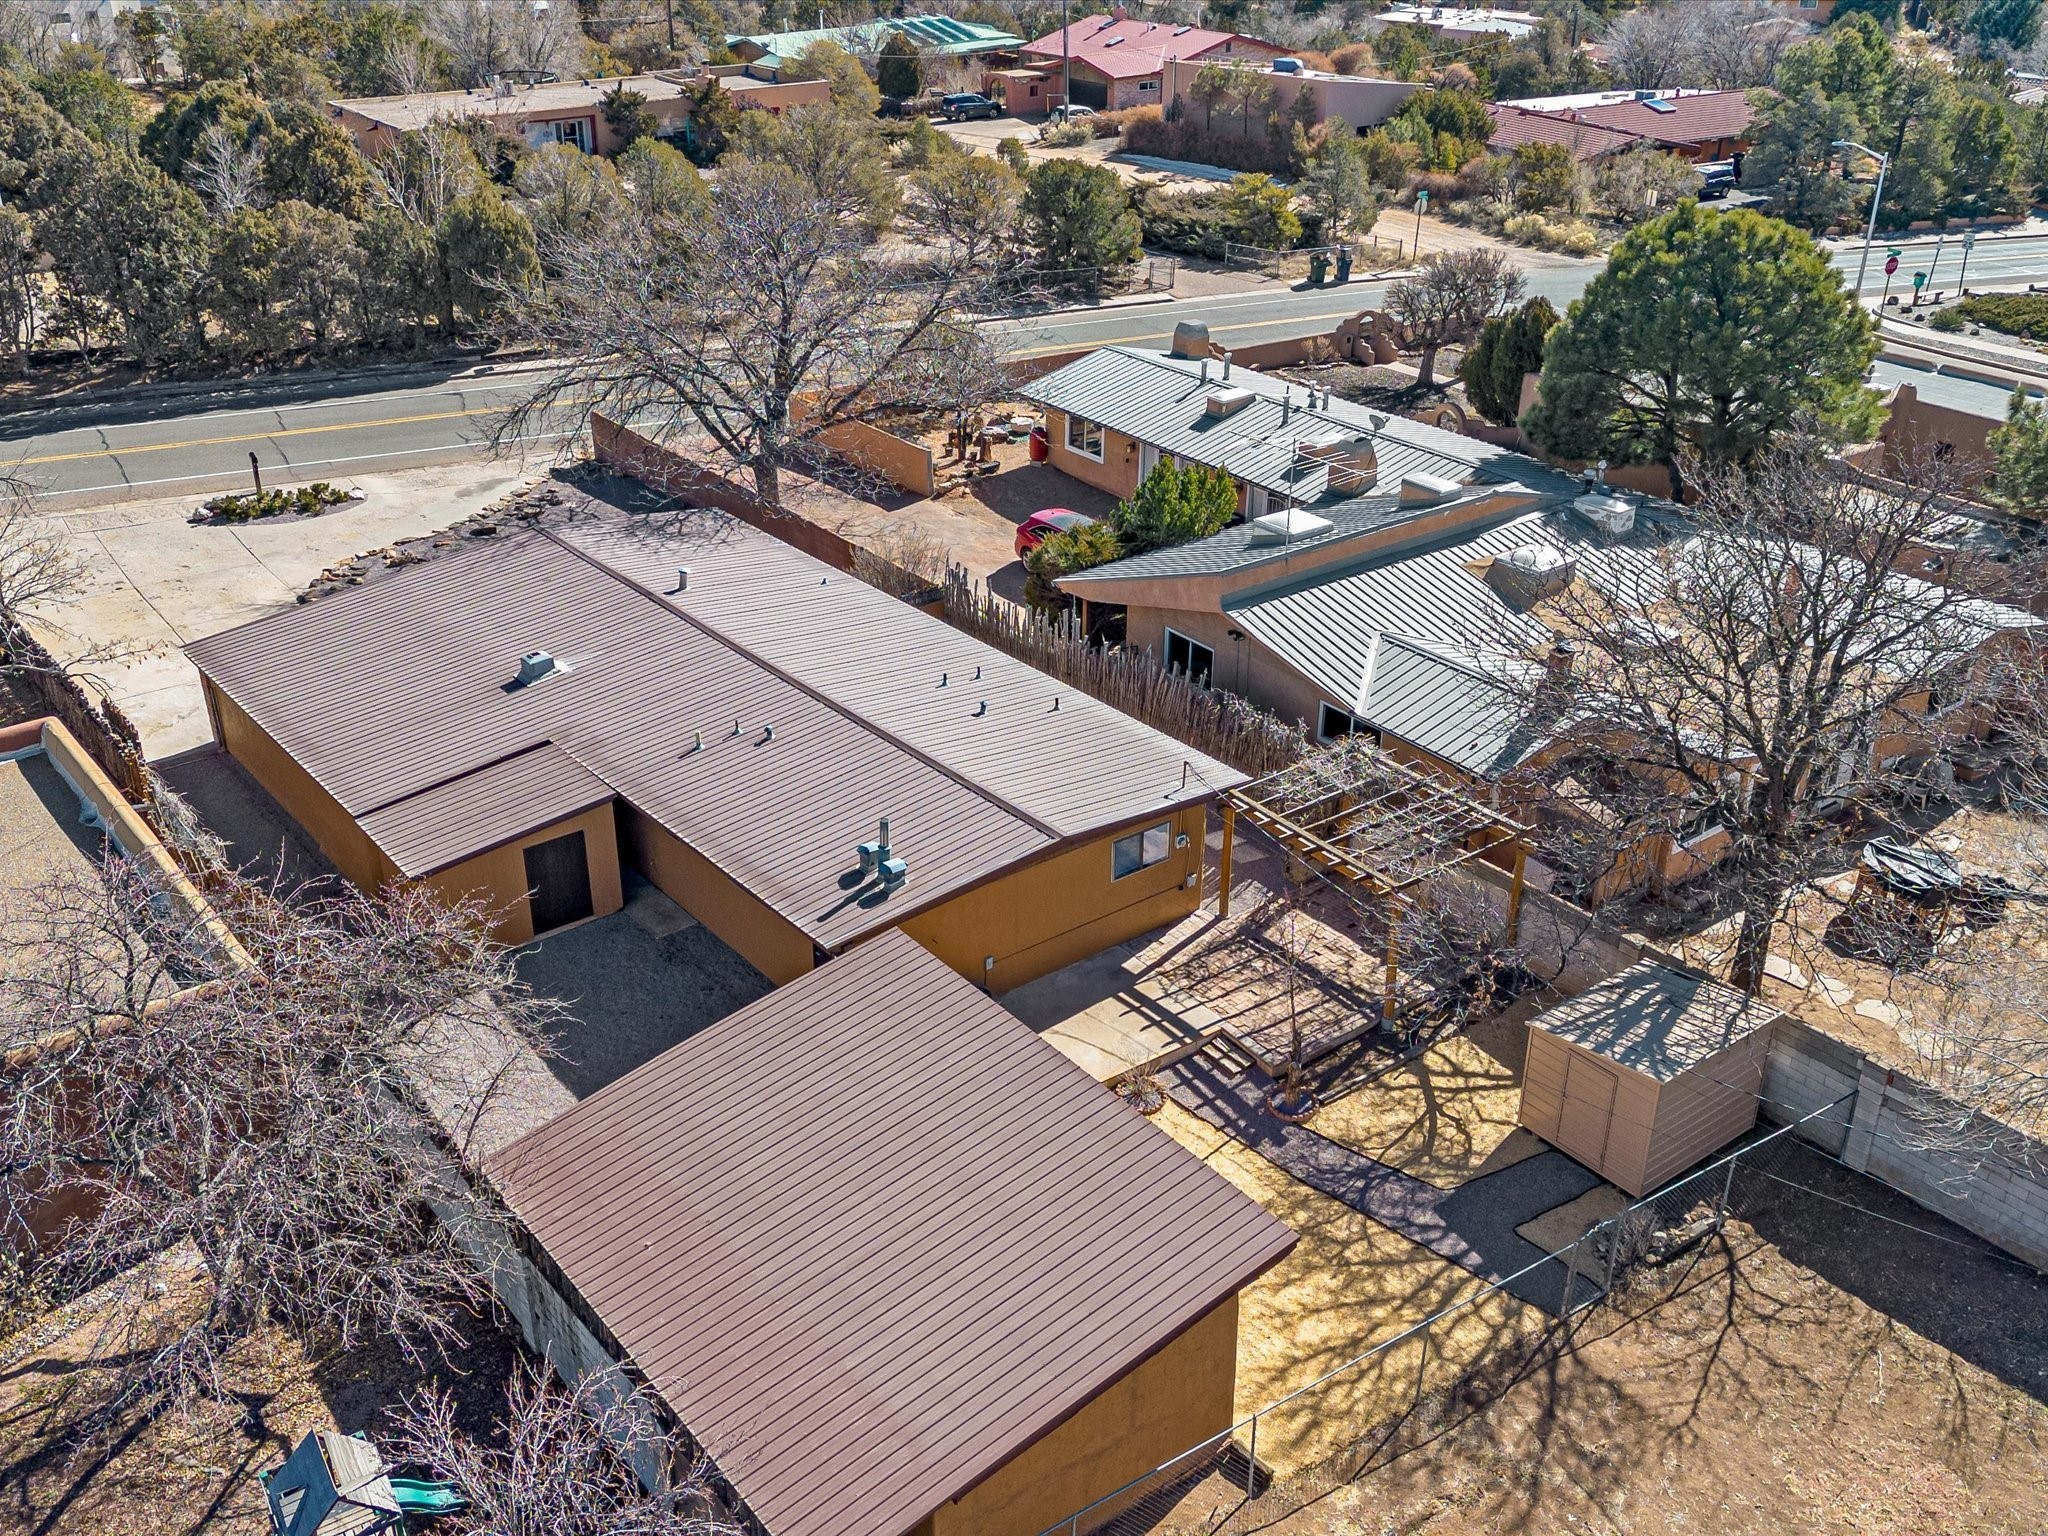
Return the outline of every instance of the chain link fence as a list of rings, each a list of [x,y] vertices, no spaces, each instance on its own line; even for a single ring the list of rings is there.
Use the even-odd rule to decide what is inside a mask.
[[[1766,1197],[1799,1132],[1813,1120],[1847,1118],[1849,1097],[1770,1133],[1590,1227],[1583,1235],[1517,1273],[1476,1290],[1058,1523],[1041,1536],[1247,1536],[1441,1434],[1446,1428],[1488,1406],[1545,1360],[1567,1350],[1586,1315],[1638,1276],[1692,1256],[1753,1200]],[[1542,1297],[1539,1305],[1518,1305],[1514,1298]]]

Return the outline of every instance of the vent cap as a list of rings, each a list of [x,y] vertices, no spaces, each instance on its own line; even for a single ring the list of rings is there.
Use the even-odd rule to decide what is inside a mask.
[[[1634,504],[1625,498],[1607,494],[1592,493],[1576,497],[1572,504],[1573,510],[1581,519],[1607,535],[1618,536],[1629,534],[1634,528],[1636,513]]]
[[[1256,397],[1252,391],[1242,388],[1233,388],[1211,393],[1205,403],[1205,414],[1214,418],[1225,418],[1247,407]]]
[[[529,686],[566,669],[549,653],[543,650],[536,650],[520,656],[516,681],[520,687]]]
[[[1456,496],[1463,488],[1459,482],[1441,476],[1420,472],[1412,472],[1402,476],[1400,486],[1400,504],[1405,507],[1413,507],[1434,505]]]
[[[1267,514],[1252,520],[1248,545],[1256,547],[1283,545],[1301,541],[1326,532],[1334,526],[1332,522],[1300,508],[1292,508]]]

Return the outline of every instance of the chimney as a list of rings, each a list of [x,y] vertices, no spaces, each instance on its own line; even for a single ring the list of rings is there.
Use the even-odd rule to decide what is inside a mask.
[[[1561,686],[1569,683],[1577,650],[1576,644],[1568,638],[1558,638],[1544,657],[1543,663],[1549,675],[1548,682]]]
[[[1207,358],[1210,354],[1210,339],[1207,323],[1200,321],[1182,321],[1175,325],[1169,355],[1184,359]]]

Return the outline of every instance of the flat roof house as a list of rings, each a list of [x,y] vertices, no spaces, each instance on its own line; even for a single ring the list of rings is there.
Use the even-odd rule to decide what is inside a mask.
[[[602,100],[620,86],[641,96],[662,137],[683,132],[691,99],[706,78],[675,72],[622,77],[515,84],[508,80],[490,88],[330,101],[329,108],[365,155],[383,154],[402,135],[443,119],[478,118],[536,148],[557,142],[571,144],[588,153],[613,154],[623,147],[604,119]],[[779,111],[829,98],[829,82],[819,80],[779,83],[747,78],[713,73],[736,107]]]
[[[1289,1229],[902,933],[883,936],[703,1031],[498,1153],[488,1169],[538,1261],[504,1293],[556,1361],[618,1362],[651,1388],[769,1536],[1033,1536],[1232,1424],[1239,1292],[1295,1246]]]
[[[1120,5],[1112,14],[1082,17],[1023,46],[1022,62],[1057,72],[1070,56],[1073,103],[1110,110],[1163,103],[1161,70],[1165,59],[1267,62],[1286,53],[1284,48],[1242,34],[1168,22],[1148,22],[1128,18]]]
[[[1290,122],[1300,96],[1307,94],[1313,105],[1313,120],[1319,123],[1338,117],[1359,133],[1390,120],[1422,86],[1416,83],[1334,73],[1302,67],[1296,59],[1268,63],[1262,76],[1273,92],[1272,114]],[[1198,106],[1191,96],[1192,86],[1205,61],[1168,58],[1162,64],[1162,90],[1166,107],[1181,103]]]
[[[1192,912],[1198,903],[1207,801],[1245,776],[767,535],[708,510],[650,518],[597,519],[468,546],[362,586],[192,644],[217,737],[359,886],[418,879],[453,895],[479,891],[500,911],[499,935],[510,943],[621,906],[621,866],[630,864],[776,983],[898,925],[967,976],[1001,990]]]
[[[773,79],[783,67],[820,42],[831,43],[872,66],[893,34],[904,36],[916,46],[920,54],[951,58],[985,58],[1013,53],[1022,47],[1025,39],[995,26],[944,16],[908,15],[878,17],[871,21],[843,26],[726,36],[725,46],[751,70]]]

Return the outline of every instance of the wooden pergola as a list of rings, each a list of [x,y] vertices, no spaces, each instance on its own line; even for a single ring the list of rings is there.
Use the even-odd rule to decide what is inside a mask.
[[[1228,917],[1236,823],[1239,814],[1293,857],[1384,903],[1401,904],[1409,892],[1473,861],[1506,862],[1511,876],[1505,935],[1511,944],[1518,934],[1530,837],[1529,828],[1479,801],[1449,778],[1401,763],[1367,740],[1353,736],[1224,795],[1218,916]],[[1386,926],[1386,982],[1383,1006],[1391,1015],[1399,975],[1397,925],[1389,919]]]

